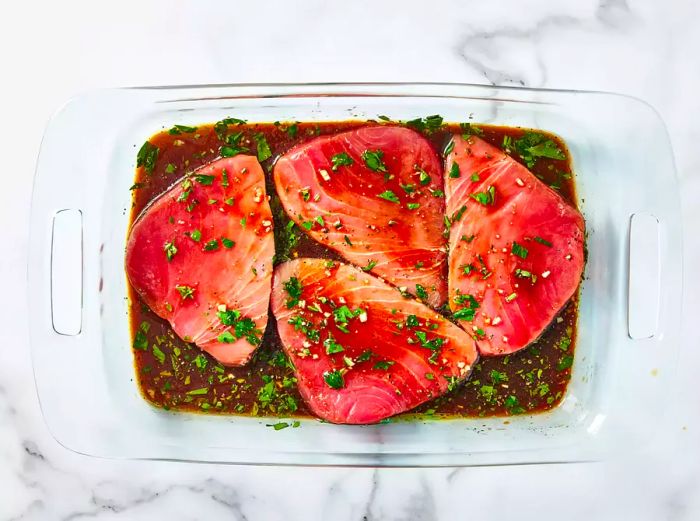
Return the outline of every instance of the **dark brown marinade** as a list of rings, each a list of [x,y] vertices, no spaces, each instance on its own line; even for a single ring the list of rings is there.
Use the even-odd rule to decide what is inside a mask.
[[[154,405],[165,409],[263,416],[303,417],[311,415],[296,389],[293,371],[282,349],[272,316],[261,344],[250,364],[239,368],[225,368],[195,346],[179,339],[167,323],[147,308],[134,291],[130,289],[130,315],[136,372],[139,386],[145,398]],[[538,340],[519,352],[503,357],[485,357],[478,362],[469,381],[443,396],[397,418],[407,420],[434,417],[487,417],[547,411],[561,402],[571,375],[571,364],[575,347],[578,300],[576,295]],[[312,240],[297,229],[288,229],[289,221],[276,197],[271,172],[275,159],[291,147],[320,135],[332,134],[368,125],[397,123],[381,121],[345,122],[229,124],[229,132],[243,132],[238,145],[248,147],[253,155],[263,135],[273,155],[262,163],[267,176],[267,187],[275,222],[276,263],[300,256],[306,256],[339,259],[338,255]],[[151,201],[187,173],[219,157],[223,142],[212,124],[191,129],[165,130],[148,139],[159,150],[152,173],[138,167],[133,188],[132,223]],[[524,162],[514,145],[529,129],[487,125],[465,126],[446,124],[435,130],[422,130],[439,155],[443,151],[453,133],[473,132],[494,145],[502,148],[510,142],[509,150],[514,159]],[[536,131],[555,143],[565,156],[563,160],[538,157],[531,171],[561,194],[572,206],[577,206],[569,152],[560,137],[541,131]]]

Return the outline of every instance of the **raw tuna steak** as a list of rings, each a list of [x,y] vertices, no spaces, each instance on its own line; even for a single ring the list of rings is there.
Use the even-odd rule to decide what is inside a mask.
[[[276,268],[273,284],[272,307],[284,348],[295,368],[300,392],[314,413],[329,422],[356,424],[374,423],[417,406],[444,393],[469,375],[478,355],[474,341],[467,333],[425,305],[404,296],[396,289],[378,278],[349,265],[321,259],[302,258],[282,264]]]
[[[464,138],[455,135],[453,149],[446,161],[446,195],[447,215],[451,218],[449,268],[449,305],[460,322],[477,340],[480,352],[486,356],[512,353],[526,346],[537,338],[575,292],[581,279],[584,265],[584,222],[581,214],[524,167],[506,154],[477,137]]]
[[[314,239],[337,251],[352,263],[382,277],[435,307],[442,305],[447,297],[446,270],[446,242],[442,234],[444,209],[442,167],[439,159],[427,141],[413,130],[397,127],[367,127],[335,135],[320,137],[292,149],[278,160],[274,169],[276,187],[284,207],[292,219]]]
[[[258,344],[267,324],[274,249],[271,212],[266,195],[263,170],[254,156],[239,155],[213,162],[183,179],[148,206],[132,228],[127,245],[126,270],[131,284],[153,311],[170,322],[175,333],[185,340],[193,342],[222,363],[228,365],[241,365],[246,363]]]

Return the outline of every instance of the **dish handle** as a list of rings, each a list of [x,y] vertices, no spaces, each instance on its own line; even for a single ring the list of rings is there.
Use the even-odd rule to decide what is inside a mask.
[[[83,215],[81,210],[73,209],[64,209],[56,212],[53,217],[51,237],[50,262],[50,308],[52,325],[55,332],[61,335],[70,336],[80,335],[82,328],[83,269]]]

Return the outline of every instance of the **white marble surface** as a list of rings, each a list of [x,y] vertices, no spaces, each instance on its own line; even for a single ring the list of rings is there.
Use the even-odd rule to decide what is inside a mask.
[[[700,311],[696,267],[700,261],[700,244],[690,225],[700,221],[700,36],[696,23],[700,10],[694,0],[659,2],[655,0],[487,1],[327,1],[205,2],[201,1],[37,2],[29,0],[4,4],[0,16],[0,147],[3,167],[0,171],[1,274],[0,323],[0,519],[256,519],[409,520],[465,517],[471,519],[700,520],[700,401],[697,389],[700,343],[691,327]],[[421,470],[268,468],[95,460],[74,454],[55,443],[43,424],[34,389],[27,334],[33,319],[25,297],[27,225],[34,162],[47,117],[72,94],[102,86],[291,81],[336,81],[385,80],[451,81],[620,91],[643,98],[656,106],[669,126],[682,185],[686,233],[685,340],[675,384],[668,392],[670,411],[667,434],[654,450],[629,463]]]

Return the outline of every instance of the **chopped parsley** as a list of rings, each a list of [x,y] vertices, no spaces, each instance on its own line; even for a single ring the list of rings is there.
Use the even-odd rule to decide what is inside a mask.
[[[177,252],[178,250],[174,243],[170,242],[166,242],[164,246],[164,250],[166,255],[167,261],[170,262],[173,258]]]
[[[188,234],[190,238],[191,239],[196,242],[199,242],[201,239],[201,231],[198,229],[194,229],[196,230],[193,230]]]
[[[334,354],[339,353],[345,351],[342,345],[335,341],[334,337],[330,333],[328,337],[323,343],[327,354]]]
[[[343,152],[336,154],[331,158],[332,168],[333,171],[337,171],[339,167],[344,166],[349,166],[354,164],[354,160],[346,152]],[[363,156],[363,160],[367,161]],[[380,159],[381,162],[381,156]]]
[[[377,195],[379,198],[395,203],[400,203],[399,199],[394,192],[390,190],[387,190]]]
[[[368,349],[364,351],[354,360],[357,362],[362,362],[367,361],[373,356],[373,352]]]
[[[339,371],[335,370],[333,371],[325,372],[323,375],[324,380],[329,387],[333,389],[340,389],[344,387],[344,379],[342,373]]]
[[[201,184],[204,185],[212,185],[215,178],[213,175],[210,175],[198,174],[196,175],[195,176],[195,180]]]
[[[362,158],[366,166],[371,170],[377,172],[382,172],[387,173],[387,168],[383,161],[384,152],[380,149],[373,151],[369,150],[365,150],[362,154]]]
[[[168,174],[174,173],[176,169],[177,168],[175,164],[171,163],[169,163],[166,165],[165,172]]]
[[[524,247],[519,244],[515,241],[514,240],[512,244],[511,253],[512,253],[525,260],[528,256],[528,250]]]
[[[178,135],[184,133],[191,133],[196,132],[197,128],[197,127],[182,125],[175,125],[167,132],[171,135]]]
[[[459,178],[460,176],[460,172],[458,164],[455,162],[453,162],[449,172],[449,177],[452,178]]]
[[[514,142],[514,147],[528,168],[532,168],[535,164],[537,159],[541,157],[559,160],[564,160],[566,157],[562,151],[555,142],[540,133],[528,131],[520,138]]]
[[[287,308],[291,308],[297,305],[302,294],[302,287],[300,281],[296,277],[292,277],[283,283],[283,287],[289,296],[286,302]]]
[[[506,382],[508,381],[508,377],[506,373],[497,371],[498,370],[491,370],[490,374],[490,378],[494,385],[497,385],[501,383]]]
[[[414,169],[419,173],[419,180],[420,184],[424,186],[429,184],[431,180],[431,178],[429,174],[423,169],[417,165],[414,165]]]
[[[263,133],[258,133],[254,136],[257,146],[257,153],[258,161],[262,162],[268,159],[272,156],[272,152]]]
[[[290,138],[294,138],[297,136],[298,130],[298,124],[296,123],[292,123],[294,124],[289,125],[286,130],[287,133]]]
[[[151,174],[155,167],[159,152],[159,148],[148,141],[146,141],[139,150],[137,154],[137,167],[143,167],[147,174]]]
[[[133,344],[133,348],[141,350],[147,350],[148,346],[148,340],[146,336],[150,328],[150,324],[144,321],[140,324],[139,328],[134,337]]]
[[[211,240],[206,243],[205,244],[203,248],[204,251],[214,251],[219,249],[219,243],[218,239],[215,239]]]
[[[559,361],[557,365],[557,369],[558,371],[562,371],[570,368],[573,364],[574,359],[573,355],[568,354],[562,357]]]
[[[407,203],[407,205],[406,205],[409,210],[415,210],[419,208],[420,208],[420,203]]]
[[[428,294],[425,288],[420,284],[416,284],[415,288],[417,297],[422,300],[427,300],[428,298]]]
[[[228,249],[231,249],[235,244],[235,242],[234,241],[227,238],[222,238],[221,241],[224,247]]]
[[[371,259],[370,259],[366,267],[361,267],[361,268],[363,271],[368,272],[370,271],[376,266],[377,262]]]
[[[552,247],[554,245],[549,241],[548,241],[538,236],[535,236],[534,239],[535,242],[539,243],[548,247]]]
[[[491,186],[484,192],[477,192],[469,195],[470,197],[478,202],[483,205],[493,205],[495,201],[495,187]]]
[[[176,289],[179,293],[183,301],[189,298],[194,300],[194,294],[195,290],[196,289],[189,286],[183,285],[176,285]]]
[[[219,139],[223,140],[228,129],[229,125],[241,125],[246,123],[246,121],[241,119],[229,117],[215,123],[214,129]]]
[[[249,151],[248,147],[243,147],[227,145],[220,146],[220,155],[223,157],[232,157]]]
[[[510,395],[505,399],[504,404],[509,413],[514,414],[519,414],[525,412],[525,410],[521,405],[520,407],[519,401],[517,397],[513,395]]]
[[[411,120],[405,122],[404,124],[409,127],[413,128],[420,132],[424,132],[429,134],[441,128],[443,124],[443,118],[439,115],[433,115],[423,118],[418,118]]]
[[[373,369],[377,369],[387,371],[391,366],[395,364],[395,362],[393,361],[379,361],[374,364]]]
[[[483,130],[479,127],[472,124],[468,122],[460,123],[460,127],[463,133],[463,138],[466,139],[471,135],[481,136],[484,134]]]
[[[220,342],[227,343],[231,343],[236,339],[244,338],[252,345],[260,345],[262,333],[256,326],[255,322],[250,318],[241,318],[241,313],[235,310],[225,310],[216,312],[223,325],[229,326],[233,326],[233,336],[229,330],[225,331],[217,338]]]

